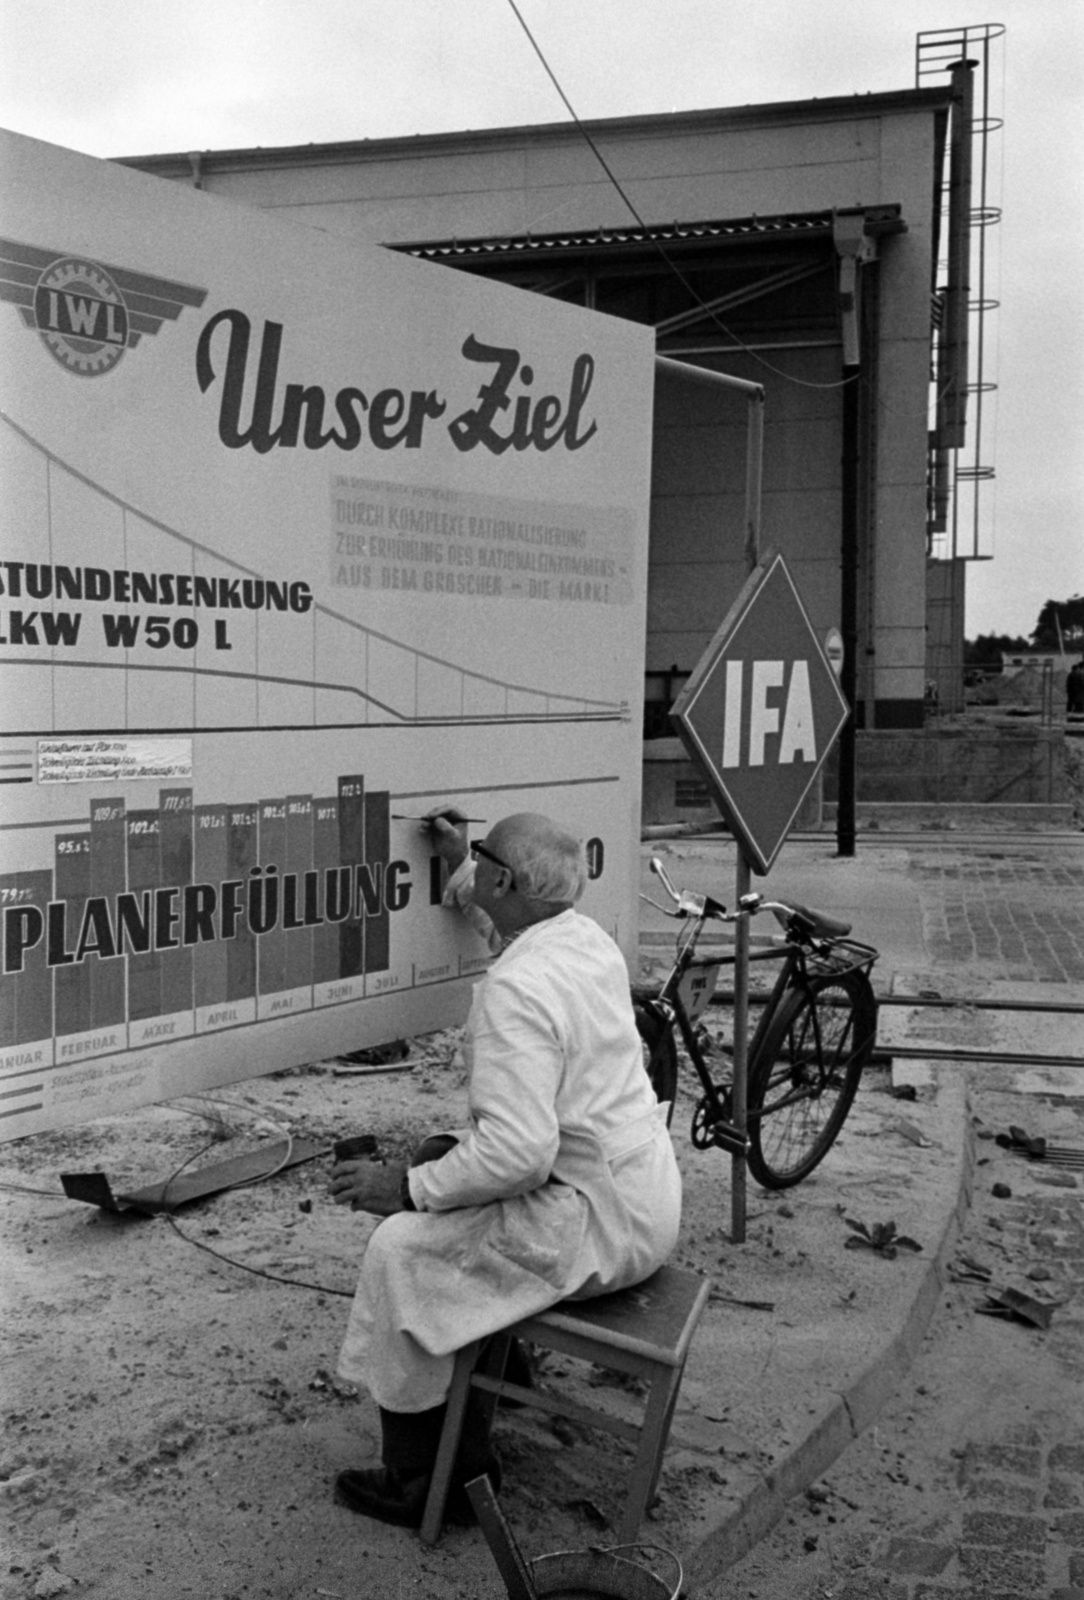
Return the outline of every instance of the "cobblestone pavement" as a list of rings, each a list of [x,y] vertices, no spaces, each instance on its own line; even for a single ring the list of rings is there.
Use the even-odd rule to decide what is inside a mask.
[[[919,890],[929,959],[980,970],[985,978],[1051,983],[1084,981],[1084,841],[1053,839],[1027,844],[966,845],[914,850],[908,853],[908,877]]]
[[[1084,1513],[1079,1487],[1084,1479],[1084,1446],[1063,1444],[1047,1447],[1040,1427],[1015,1429],[999,1443],[968,1444],[961,1455],[960,1480],[965,1499],[956,1530],[948,1521],[929,1538],[906,1536],[891,1539],[882,1559],[896,1579],[888,1578],[886,1591],[916,1599],[959,1593],[959,1585],[948,1587],[954,1578],[985,1597],[1084,1595]],[[838,1600],[850,1600],[855,1585],[849,1584],[839,1593]]]
[[[997,1330],[984,1359],[976,1341],[974,1364],[990,1383],[991,1411],[972,1420],[972,1433],[952,1449],[953,1481],[931,1518],[909,1530],[877,1541],[868,1570],[832,1590],[834,1600],[934,1600],[938,1597],[965,1596],[973,1600],[1084,1600],[1084,1445],[1081,1441],[1080,1379],[1084,1376],[1084,1305],[1068,1304],[1046,1334],[1007,1322]],[[1000,1216],[1009,1257],[1024,1266],[1019,1279],[1026,1284],[1028,1271],[1050,1271],[1059,1294],[1070,1295],[1084,1283],[1084,1206],[1079,1191],[1060,1190],[1048,1196],[1037,1193],[1010,1202]],[[938,1383],[936,1334],[916,1384]],[[947,1314],[974,1317],[975,1293],[955,1293]],[[1002,1386],[1006,1361],[1018,1384],[1016,1397],[1001,1396]],[[954,1365],[947,1360],[941,1368],[941,1383]],[[895,1464],[906,1475],[906,1452]],[[984,1232],[988,1257],[989,1217]],[[1004,1349],[1015,1338],[1017,1351]]]
[[[1084,1194],[1078,1169],[1026,1160],[997,1146],[994,1135],[1016,1122],[1047,1132],[1053,1146],[1084,1146],[1084,1101],[987,1090],[973,1081],[978,1157],[972,1210],[959,1241],[940,1309],[907,1381],[875,1426],[849,1449],[822,1481],[793,1502],[779,1529],[707,1593],[714,1600],[909,1600],[1084,1600],[1084,1239]],[[991,1289],[1007,1285],[1053,1307],[1048,1329],[1020,1318],[984,1315]]]

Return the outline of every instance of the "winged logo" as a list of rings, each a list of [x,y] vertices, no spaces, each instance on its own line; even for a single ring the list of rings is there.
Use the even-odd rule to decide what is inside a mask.
[[[114,368],[127,350],[135,348],[144,335],[156,336],[164,321],[176,321],[186,307],[199,308],[206,298],[207,290],[74,254],[0,238],[0,300],[16,306],[25,326],[39,334],[46,348],[67,370],[81,377],[101,376]]]

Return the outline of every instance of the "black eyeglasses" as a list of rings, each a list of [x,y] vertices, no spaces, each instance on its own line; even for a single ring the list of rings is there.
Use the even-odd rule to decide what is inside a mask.
[[[484,843],[477,841],[472,841],[469,846],[470,851],[473,857],[482,856],[504,870],[509,872],[514,881],[515,874],[514,869],[489,849]]]

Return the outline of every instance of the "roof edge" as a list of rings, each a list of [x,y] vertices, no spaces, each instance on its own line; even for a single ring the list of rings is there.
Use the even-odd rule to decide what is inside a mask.
[[[522,140],[557,142],[582,139],[581,126],[593,134],[619,134],[648,137],[787,121],[825,121],[881,114],[889,111],[926,112],[947,108],[951,103],[951,86],[912,89],[808,100],[764,103],[732,108],[715,108],[604,119],[535,124],[297,145],[175,152],[113,157],[114,162],[162,176],[191,176],[194,157],[205,174],[232,168],[250,170],[262,167],[335,164],[349,159],[394,159],[441,152],[441,148],[459,151]]]

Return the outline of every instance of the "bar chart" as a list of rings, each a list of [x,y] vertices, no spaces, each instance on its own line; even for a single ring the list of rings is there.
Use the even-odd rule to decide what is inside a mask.
[[[4,935],[0,998],[0,1064],[62,1065],[84,1058],[364,997],[385,988],[391,965],[391,923],[414,889],[408,861],[392,859],[388,790],[368,790],[361,774],[341,775],[333,795],[292,794],[219,804],[195,804],[191,787],[162,788],[156,806],[128,810],[121,798],[94,798],[84,828],[55,832],[52,868],[0,875],[0,911]],[[412,962],[405,982],[416,981]]]

